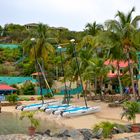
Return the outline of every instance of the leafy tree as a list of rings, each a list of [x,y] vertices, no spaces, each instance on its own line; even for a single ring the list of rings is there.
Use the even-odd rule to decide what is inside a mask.
[[[20,42],[25,39],[26,35],[27,37],[29,33],[28,32],[25,27],[18,24],[17,24],[9,23],[11,24],[7,24],[4,26],[3,33],[2,32],[3,36],[9,36],[11,38],[12,42],[17,42],[15,43]]]
[[[34,90],[35,85],[30,82],[25,82],[27,83],[24,83],[21,89],[22,93],[25,95],[34,95],[35,93],[35,88]]]
[[[85,27],[85,30],[89,36],[90,35],[95,36],[98,32],[103,30],[104,29],[102,25],[101,24],[97,24],[96,21],[92,23],[87,23]]]

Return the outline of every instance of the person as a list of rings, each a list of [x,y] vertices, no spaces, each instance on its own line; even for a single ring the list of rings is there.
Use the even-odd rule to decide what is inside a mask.
[[[130,91],[129,86],[126,86],[125,88],[125,92],[123,93],[128,94],[130,93]]]
[[[136,83],[134,85],[135,92],[138,94],[138,87]]]

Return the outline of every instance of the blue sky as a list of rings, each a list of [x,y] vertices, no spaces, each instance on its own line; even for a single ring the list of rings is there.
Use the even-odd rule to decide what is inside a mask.
[[[42,23],[47,24],[52,27],[52,26],[57,27],[65,27],[71,30],[82,31],[85,27],[86,23],[90,23],[95,21],[96,19],[97,23],[102,23],[106,20],[109,19],[113,19],[115,14],[118,10],[125,12],[129,12],[134,5],[136,7],[136,11],[133,16],[140,15],[140,0],[0,0],[0,25],[3,25],[9,23],[23,24],[22,25],[29,23],[37,23],[41,22]]]

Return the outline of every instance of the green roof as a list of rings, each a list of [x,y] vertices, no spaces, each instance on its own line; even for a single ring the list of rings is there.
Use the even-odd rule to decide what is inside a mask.
[[[38,82],[36,80],[36,79],[31,78],[33,77],[12,77],[0,76],[0,83],[5,83],[9,85],[18,84],[23,83],[27,81],[32,81],[34,83]]]
[[[19,47],[19,45],[13,44],[0,44],[0,48],[7,48],[14,49]]]

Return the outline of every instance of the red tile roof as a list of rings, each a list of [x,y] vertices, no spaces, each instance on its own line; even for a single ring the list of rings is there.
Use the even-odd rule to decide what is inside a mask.
[[[0,84],[0,90],[16,90],[16,88],[14,88],[5,84]]]
[[[109,65],[109,64],[113,66],[113,67],[117,67],[117,60],[111,61],[112,60],[108,60],[104,62],[105,65]],[[119,61],[119,65],[121,69],[122,68],[128,67],[128,61]],[[131,62],[132,64],[132,61]]]

